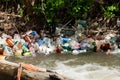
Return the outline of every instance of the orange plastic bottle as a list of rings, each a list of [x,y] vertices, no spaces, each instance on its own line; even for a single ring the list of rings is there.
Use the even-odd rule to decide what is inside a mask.
[[[31,40],[27,34],[24,38],[26,42],[31,43]]]
[[[9,46],[12,47],[14,46],[14,44],[10,38],[7,38],[6,41]]]
[[[3,48],[0,48],[0,55],[3,55],[3,50],[4,52]]]

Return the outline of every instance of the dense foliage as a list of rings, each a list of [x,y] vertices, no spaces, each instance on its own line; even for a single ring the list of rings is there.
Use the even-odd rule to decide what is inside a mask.
[[[9,12],[10,13],[14,12],[21,15],[22,16],[23,16],[26,21],[28,21],[32,18],[29,17],[32,15],[40,16],[40,15],[44,16],[44,17],[47,23],[48,22],[54,22],[65,23],[71,19],[85,19],[94,15],[95,18],[97,14],[102,13],[101,15],[107,18],[110,18],[117,15],[118,16],[120,11],[119,9],[120,3],[119,5],[120,1],[118,0],[1,0],[0,3],[0,10]],[[92,13],[96,13],[95,14],[89,15],[89,14],[91,11],[92,9]]]

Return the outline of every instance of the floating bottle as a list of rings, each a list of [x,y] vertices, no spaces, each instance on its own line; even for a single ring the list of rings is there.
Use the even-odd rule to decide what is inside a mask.
[[[61,51],[60,46],[57,46],[56,49],[56,53],[61,53],[62,49]]]
[[[4,45],[0,44],[0,54],[3,54],[4,48],[3,50],[3,46]]]
[[[24,38],[26,42],[31,43],[31,39],[30,38],[27,34]]]
[[[11,47],[15,46],[14,45],[13,41],[9,38],[6,39],[7,44]]]
[[[2,48],[0,48],[0,54],[3,54],[4,49]]]
[[[4,49],[3,54],[7,56],[9,56],[13,54],[12,48],[8,47],[9,46],[4,46]]]

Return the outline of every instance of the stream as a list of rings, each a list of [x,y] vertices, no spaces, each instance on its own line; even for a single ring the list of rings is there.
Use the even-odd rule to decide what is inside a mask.
[[[66,54],[58,54],[42,55],[38,55],[35,57],[11,57],[7,58],[8,61],[17,62],[15,63],[23,62],[33,64],[39,67],[42,67],[53,70],[59,73],[60,74],[61,74],[72,79],[73,80],[120,80],[120,54],[115,55],[111,55],[109,56],[103,53],[95,53],[90,52],[86,53],[82,53],[78,55]]]

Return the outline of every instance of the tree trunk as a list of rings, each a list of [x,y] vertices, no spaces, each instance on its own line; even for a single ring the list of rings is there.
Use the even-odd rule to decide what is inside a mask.
[[[63,76],[58,74],[59,73],[49,72],[39,72],[35,71],[37,72],[33,71],[24,70],[22,71],[21,80],[71,80],[64,77]],[[19,66],[19,64],[10,62],[4,60],[0,60],[0,80],[16,80],[17,71]]]

